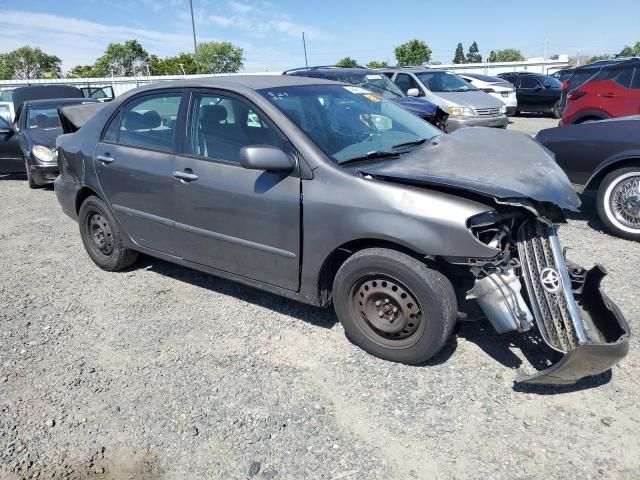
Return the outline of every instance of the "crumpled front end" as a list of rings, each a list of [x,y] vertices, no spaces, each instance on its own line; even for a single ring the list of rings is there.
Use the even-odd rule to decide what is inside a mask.
[[[607,271],[599,265],[587,270],[566,260],[554,227],[540,221],[530,216],[524,220],[512,219],[511,223],[480,224],[470,226],[478,239],[503,248],[502,254],[488,262],[477,261],[470,268],[475,277],[474,287],[467,293],[467,299],[475,299],[483,312],[499,333],[510,331],[527,331],[535,324],[544,342],[552,349],[564,354],[561,360],[544,370],[531,374],[520,374],[515,382],[531,384],[565,385],[572,384],[585,377],[599,374],[608,370],[627,354],[630,331],[622,313],[600,288]]]
[[[518,382],[537,384],[571,384],[586,376],[599,374],[609,369],[628,353],[629,327],[620,310],[602,291],[601,282],[608,272],[599,264],[588,270],[566,261],[554,228],[531,220],[521,225],[518,231],[517,243],[522,275],[538,329],[545,343],[553,349],[565,354],[559,362],[545,370],[531,375],[522,375],[517,378]]]

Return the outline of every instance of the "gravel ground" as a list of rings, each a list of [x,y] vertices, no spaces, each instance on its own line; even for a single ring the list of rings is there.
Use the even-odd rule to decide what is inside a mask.
[[[518,368],[530,369],[541,357],[537,347],[518,335],[497,335],[486,322],[460,324],[444,351],[426,367],[409,367],[375,359],[348,342],[332,311],[314,308],[144,256],[127,272],[107,273],[97,269],[84,252],[76,224],[62,213],[51,190],[29,191],[22,177],[0,176],[0,478],[90,478],[335,479],[611,479],[640,479],[638,340],[633,336],[630,355],[609,373],[565,389],[515,387],[512,381]],[[575,217],[559,232],[571,258],[587,266],[600,261],[611,270],[604,286],[636,330],[640,327],[640,278],[637,274],[640,245],[606,235],[592,213]],[[551,119],[515,118],[512,127],[531,133],[556,123]]]

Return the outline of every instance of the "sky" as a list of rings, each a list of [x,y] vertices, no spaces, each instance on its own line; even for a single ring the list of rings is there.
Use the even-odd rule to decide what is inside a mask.
[[[543,56],[547,44],[547,54],[587,55],[616,52],[640,40],[640,0],[581,1],[569,0],[559,1],[429,0],[367,1],[353,0],[193,0],[198,41],[229,41],[244,49],[244,71],[276,71],[305,65],[301,33],[305,32],[309,65],[328,65],[348,55],[363,65],[372,60],[384,60],[394,64],[394,47],[413,38],[424,40],[433,51],[432,60],[450,64],[459,41],[466,50],[474,40],[478,43],[481,55],[486,58],[490,50],[517,48],[526,56]],[[41,0],[0,0],[0,52],[6,52],[27,44],[60,57],[65,71],[79,64],[91,64],[102,54],[109,43],[137,38],[149,53],[165,56],[194,50],[188,0]]]

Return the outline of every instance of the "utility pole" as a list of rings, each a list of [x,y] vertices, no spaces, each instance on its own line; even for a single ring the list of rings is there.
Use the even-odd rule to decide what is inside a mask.
[[[199,65],[197,51],[197,44],[196,35],[195,24],[193,8],[193,1],[189,0],[190,6],[191,15],[192,29],[193,34],[194,50],[194,58],[196,66],[196,73],[199,73]]]
[[[307,52],[306,48],[305,33],[303,32],[302,31],[303,49],[304,47],[305,65],[307,69],[308,67]]]
[[[544,56],[545,60],[547,58],[547,54],[548,40],[549,39],[545,38],[544,49]]]

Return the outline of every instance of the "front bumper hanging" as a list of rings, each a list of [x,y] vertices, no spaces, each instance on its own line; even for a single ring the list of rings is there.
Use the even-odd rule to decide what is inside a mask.
[[[566,261],[554,229],[539,222],[527,222],[520,227],[518,234],[518,247],[522,271],[529,299],[540,334],[549,347],[565,354],[560,361],[548,368],[530,375],[520,373],[515,382],[530,384],[566,385],[575,383],[583,377],[596,375],[606,371],[628,354],[630,329],[621,311],[602,291],[601,282],[608,272],[599,264],[588,271]]]

